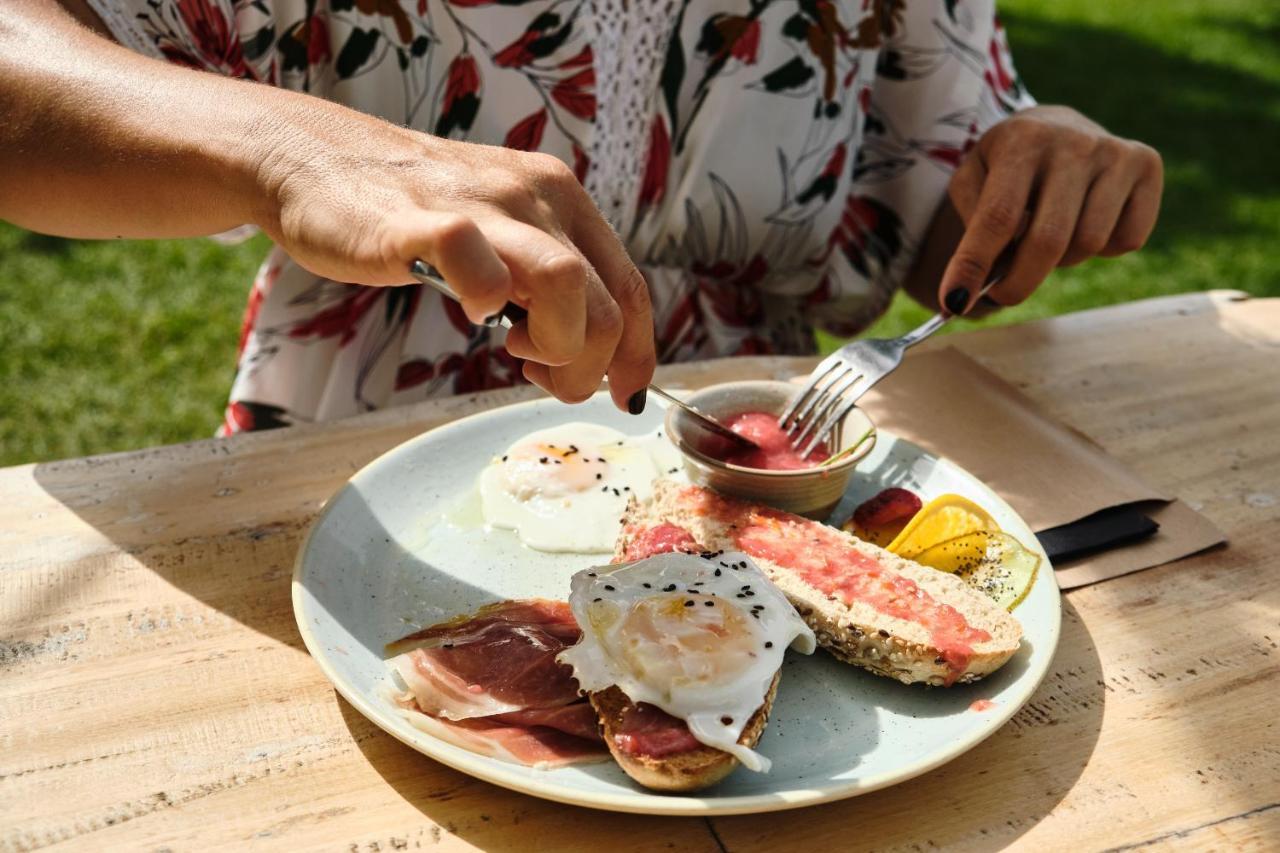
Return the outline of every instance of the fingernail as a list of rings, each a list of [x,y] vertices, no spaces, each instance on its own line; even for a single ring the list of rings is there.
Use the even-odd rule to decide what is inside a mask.
[[[947,311],[953,315],[963,315],[967,309],[970,297],[969,290],[963,287],[959,287],[948,292],[944,298],[944,305]]]
[[[642,388],[629,397],[627,404],[628,410],[631,415],[639,415],[644,411],[647,401],[647,389]]]

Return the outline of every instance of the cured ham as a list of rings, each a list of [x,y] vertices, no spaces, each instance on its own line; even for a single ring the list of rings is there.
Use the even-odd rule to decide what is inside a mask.
[[[570,666],[556,662],[556,655],[579,640],[580,632],[567,603],[538,599],[501,602],[415,633],[388,645],[389,664],[409,690],[398,702],[413,725],[467,749],[518,763],[544,767],[608,757],[598,732],[597,716],[580,694]]]
[[[702,744],[692,735],[684,721],[665,712],[655,706],[644,703],[630,703],[624,707],[620,717],[620,723],[614,733],[614,745],[625,754],[659,758],[700,748]]]
[[[575,736],[553,728],[502,723],[499,718],[481,718],[452,722],[429,716],[412,707],[402,707],[403,716],[415,727],[443,740],[473,752],[506,761],[542,769],[606,760],[610,755],[597,734],[591,739]],[[586,701],[572,707],[582,707],[591,712],[593,728],[596,716]]]
[[[578,699],[578,688],[570,667],[556,662],[556,654],[577,641],[580,632],[567,605],[560,602],[536,600],[503,602],[485,607],[472,616],[465,616],[420,631],[388,646],[389,653],[402,652],[390,661],[424,712],[453,721],[566,705]]]

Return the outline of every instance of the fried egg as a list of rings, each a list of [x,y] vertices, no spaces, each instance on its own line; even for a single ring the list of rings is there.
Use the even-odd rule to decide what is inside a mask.
[[[581,688],[592,693],[616,685],[634,702],[650,703],[685,722],[694,738],[704,744],[731,754],[750,770],[768,772],[770,760],[737,742],[751,717],[761,705],[789,647],[810,655],[815,649],[815,636],[787,600],[744,553],[728,552],[703,555],[667,553],[626,565],[586,570],[573,576],[569,602],[583,635],[579,643],[559,654],[559,660],[572,666]]]
[[[647,499],[652,493],[652,484],[659,475],[670,476],[680,473],[679,453],[659,434],[631,437],[611,428],[589,423],[570,423],[534,432],[521,438],[483,470],[479,480],[482,516],[488,525],[515,530],[523,543],[538,550],[553,552],[612,552],[621,524],[621,519],[630,498]]]

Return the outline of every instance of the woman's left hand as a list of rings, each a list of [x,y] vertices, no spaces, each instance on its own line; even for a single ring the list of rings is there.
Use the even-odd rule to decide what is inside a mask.
[[[949,187],[950,198],[966,227],[942,277],[938,300],[952,313],[965,313],[992,274],[992,268],[1011,242],[1017,242],[1001,280],[987,295],[998,304],[1011,305],[1024,301],[1056,266],[1070,266],[1097,255],[1116,256],[1142,247],[1154,227],[1162,193],[1163,169],[1160,155],[1146,144],[1117,137],[1070,108],[1043,105],[1020,112],[985,132],[954,174]]]

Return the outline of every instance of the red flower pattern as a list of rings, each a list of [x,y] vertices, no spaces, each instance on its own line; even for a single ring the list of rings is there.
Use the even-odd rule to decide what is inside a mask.
[[[258,75],[246,64],[240,39],[238,33],[234,33],[224,13],[208,0],[175,0],[177,10],[192,39],[191,47],[198,51],[198,56],[194,57],[181,51],[174,51],[178,56],[166,53],[171,61],[177,60],[180,64],[217,71],[238,78],[258,79]]]
[[[330,34],[326,17],[319,15],[313,15],[309,20],[307,27],[307,56],[308,64],[314,66],[328,62],[332,57],[332,51],[330,45]]]
[[[655,118],[651,130],[647,158],[638,198],[638,210],[643,211],[660,203],[665,194],[672,152],[670,135],[664,118],[660,115]]]
[[[528,116],[515,125],[508,133],[503,143],[504,147],[525,151],[536,151],[541,141],[548,119],[547,109],[543,108]]]
[[[595,69],[587,68],[556,84],[551,91],[551,97],[573,115],[584,120],[594,120],[596,109],[596,100],[594,92],[595,82]]]
[[[949,34],[973,53],[949,52],[950,64],[922,64],[936,38],[933,17],[897,2],[882,21],[872,0],[814,0],[796,5],[776,0],[753,0],[729,13],[687,2],[660,82],[635,195],[636,237],[623,236],[645,270],[645,250],[679,252],[653,286],[666,289],[673,272],[689,289],[658,292],[656,337],[662,359],[797,351],[799,337],[770,325],[764,291],[798,269],[816,283],[796,298],[806,312],[840,329],[846,318],[825,318],[829,305],[849,304],[852,274],[871,280],[868,310],[878,310],[887,296],[876,279],[904,259],[914,231],[871,180],[859,185],[860,169],[876,180],[898,180],[917,163],[954,167],[991,121],[983,112],[963,139],[954,124],[923,134],[917,126],[896,138],[893,97],[872,102],[876,74],[915,86],[952,85],[944,77],[986,53],[971,71],[988,104],[1009,111],[1025,102],[1001,30]],[[339,24],[320,3],[320,12],[292,22],[277,19],[276,0],[118,0],[148,10],[143,26],[169,61],[222,74],[274,82],[277,67],[284,67],[284,85],[302,89],[377,73],[379,85],[405,77],[407,110],[422,105],[422,113],[381,117],[430,132],[556,154],[568,160],[580,182],[591,170],[590,126],[598,110],[594,55],[582,32],[581,0],[444,0],[451,22],[424,0],[350,0]],[[267,286],[281,267],[266,268],[250,294],[241,335],[242,377],[222,431],[259,429],[330,414],[294,410],[274,389],[288,383],[267,373],[278,350],[321,338],[339,343],[343,360],[359,358],[353,405],[366,408],[382,405],[382,386],[412,396],[500,387],[522,381],[520,362],[469,323],[458,305],[441,299],[418,311],[420,288],[376,289],[315,281],[281,258],[290,275],[281,289]],[[723,104],[762,104],[758,95],[720,95],[728,91],[779,93],[778,105],[814,127],[760,162],[762,183],[780,160],[788,181],[778,218],[737,202],[741,169],[722,169],[718,157],[736,156],[737,147],[705,150],[703,139],[717,139],[716,122],[737,119]],[[658,221],[667,211],[700,219],[696,239]],[[802,250],[801,261],[773,255],[779,245]],[[304,279],[320,298],[295,300]],[[972,109],[973,103],[946,102],[949,110]],[[375,108],[395,111],[398,96]],[[808,115],[800,116],[790,104],[804,102]],[[505,95],[481,100],[482,90]]]

